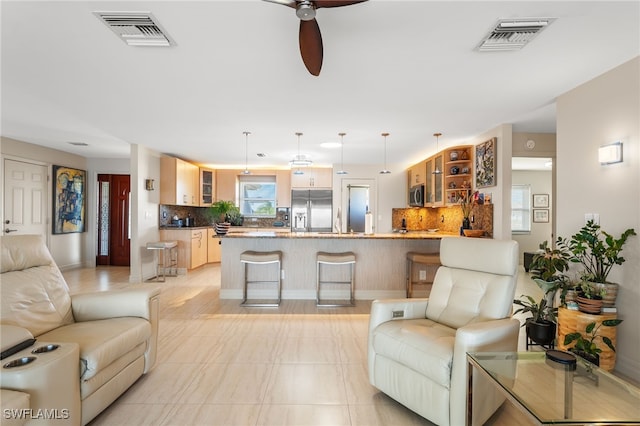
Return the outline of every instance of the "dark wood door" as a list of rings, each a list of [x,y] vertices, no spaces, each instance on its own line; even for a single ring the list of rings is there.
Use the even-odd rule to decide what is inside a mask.
[[[130,266],[130,175],[117,175],[99,174],[98,179],[98,247],[96,263],[100,265]]]

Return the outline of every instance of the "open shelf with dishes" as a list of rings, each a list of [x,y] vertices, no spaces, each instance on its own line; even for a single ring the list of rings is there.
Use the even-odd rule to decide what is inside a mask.
[[[449,148],[445,150],[444,155],[445,164],[443,169],[444,175],[444,188],[446,193],[445,202],[448,204],[455,204],[473,188],[473,145],[464,145]]]

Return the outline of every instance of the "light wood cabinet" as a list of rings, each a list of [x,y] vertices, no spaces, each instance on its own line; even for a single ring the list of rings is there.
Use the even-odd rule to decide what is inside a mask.
[[[411,167],[408,172],[409,188],[416,185],[424,185],[426,182],[426,161],[421,161],[421,162]]]
[[[190,269],[194,269],[207,263],[208,251],[207,229],[200,229],[196,230],[191,230],[191,256]]]
[[[209,228],[207,231],[207,263],[221,262],[221,237],[217,236],[213,228]]]
[[[208,258],[207,235],[208,228],[199,228],[195,229],[185,228],[179,229],[160,229],[160,239],[164,241],[178,241],[178,268],[183,270],[196,268],[206,263]]]
[[[290,207],[291,203],[291,172],[288,170],[277,170],[276,173],[276,207]]]
[[[459,146],[446,149],[444,153],[444,186],[446,195],[445,199],[447,204],[453,204],[457,203],[459,199],[467,194],[473,187],[473,146],[469,145]]]
[[[440,206],[444,204],[444,191],[443,186],[444,182],[443,163],[443,153],[439,153],[425,161],[425,206],[433,207],[436,206]],[[441,173],[434,173],[437,169]]]
[[[332,188],[333,168],[301,168],[300,170],[304,174],[296,174],[297,169],[291,172],[291,189],[297,189],[322,188]]]
[[[216,196],[214,200],[226,200],[235,202],[236,204],[238,180],[237,182],[238,170],[228,170],[220,169],[216,171]]]
[[[161,161],[160,198],[160,204],[199,206],[199,167],[181,159],[167,156],[162,156]]]
[[[215,177],[216,175],[215,170],[204,168],[199,168],[199,180],[200,198],[199,202],[200,206],[210,206],[215,199]]]

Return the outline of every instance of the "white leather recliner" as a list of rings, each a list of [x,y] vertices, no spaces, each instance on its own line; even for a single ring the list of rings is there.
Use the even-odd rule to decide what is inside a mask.
[[[468,238],[443,238],[440,247],[441,267],[437,270],[429,299],[405,299],[377,300],[372,303],[368,341],[368,366],[370,383],[384,393],[430,421],[442,426],[460,426],[465,424],[467,375],[466,352],[505,351],[516,351],[520,324],[518,320],[510,318],[517,278],[518,242]],[[474,376],[474,423],[482,424],[490,417],[504,400],[494,386],[482,380],[475,380]]]
[[[35,235],[1,236],[2,257],[0,283],[0,333],[3,359],[0,381],[4,421],[19,425],[23,419],[29,424],[85,425],[107,407],[142,375],[148,372],[155,363],[157,348],[159,301],[159,288],[155,286],[139,285],[129,289],[71,295],[64,279],[48,250],[41,236]]]

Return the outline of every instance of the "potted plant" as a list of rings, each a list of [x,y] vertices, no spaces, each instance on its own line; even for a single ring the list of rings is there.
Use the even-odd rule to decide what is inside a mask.
[[[618,285],[607,281],[608,276],[614,265],[621,265],[625,260],[620,254],[624,245],[629,237],[636,234],[634,229],[627,229],[617,238],[610,234],[601,230],[600,226],[592,221],[588,221],[570,240],[559,238],[558,241],[561,248],[570,251],[572,255],[570,261],[576,263],[580,263],[584,269],[581,278],[586,281],[596,283],[596,287],[604,287],[607,293],[604,298],[604,306],[614,306]]]
[[[548,241],[544,241],[540,246],[541,251],[535,254],[530,265],[531,278],[543,291],[546,297],[548,306],[553,306],[556,292],[561,289],[560,299],[562,305],[565,305],[566,294],[570,287],[568,277],[563,273],[569,269],[569,262],[571,258],[571,253],[565,248],[558,247],[553,249],[548,246]]]
[[[556,333],[556,313],[557,309],[547,304],[546,296],[537,302],[530,295],[521,295],[520,299],[516,299],[512,302],[520,307],[513,314],[526,313],[531,313],[531,317],[528,317],[523,325],[526,329],[527,337],[540,345],[549,345],[554,341]]]
[[[576,301],[579,307],[580,311],[591,314],[600,314],[603,304],[603,298],[606,292],[603,287],[598,287],[595,283],[582,279],[578,285],[578,293],[576,299]]]
[[[224,200],[220,200],[213,202],[210,208],[211,215],[217,235],[225,235],[228,231],[231,224],[227,219],[227,215],[231,212],[239,211],[239,210],[232,201]]]
[[[598,345],[596,341],[600,340],[614,352],[616,351],[614,345],[609,337],[598,334],[598,332],[602,326],[609,327],[614,327],[620,324],[624,320],[616,319],[603,320],[600,324],[592,322],[587,325],[585,329],[585,335],[577,331],[566,335],[563,344],[568,345],[575,342],[574,346],[570,350],[595,365],[599,365],[599,356],[602,350]]]

